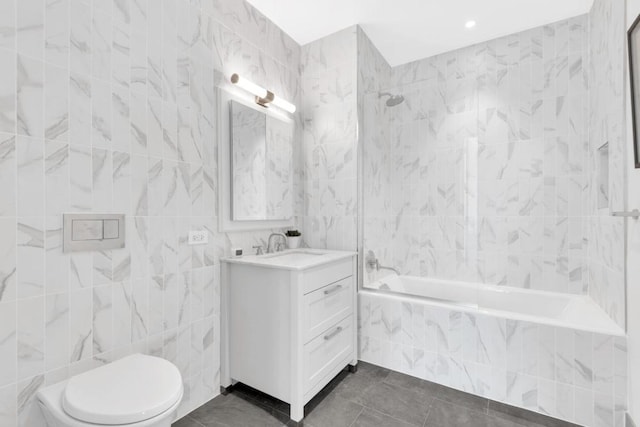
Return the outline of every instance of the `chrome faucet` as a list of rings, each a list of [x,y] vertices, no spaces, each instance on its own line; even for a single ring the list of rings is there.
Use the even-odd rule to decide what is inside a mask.
[[[267,253],[270,253],[277,252],[281,251],[283,246],[286,241],[286,237],[285,234],[281,233],[271,233],[268,239],[267,243]],[[281,244],[277,244],[275,248],[275,251],[274,249],[271,242],[273,236],[278,237],[282,237],[283,241]]]

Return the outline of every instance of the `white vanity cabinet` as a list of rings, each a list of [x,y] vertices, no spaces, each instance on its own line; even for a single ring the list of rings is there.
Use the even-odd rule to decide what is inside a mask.
[[[304,405],[347,365],[355,366],[357,362],[356,299],[356,254],[349,252],[306,250],[294,250],[267,255],[225,259],[222,264],[223,302],[223,349],[221,386],[228,387],[235,382],[244,383],[290,404],[292,421],[300,421],[303,417]]]

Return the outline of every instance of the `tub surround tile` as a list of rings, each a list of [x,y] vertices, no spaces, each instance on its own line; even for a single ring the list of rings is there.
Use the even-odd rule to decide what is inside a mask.
[[[359,326],[359,359],[393,370],[386,374],[383,382],[478,411],[487,411],[487,398],[499,405],[509,405],[582,425],[608,425],[602,420],[611,418],[611,425],[616,425],[613,420],[625,405],[619,396],[623,396],[624,388],[613,388],[621,387],[626,376],[622,355],[626,352],[625,338],[527,322],[501,319],[487,314],[465,313],[406,298],[394,298],[365,291],[359,294],[359,306],[370,308],[360,313]],[[383,317],[374,313],[400,313],[404,309],[404,315],[398,315],[398,329],[405,331],[399,335],[386,334],[381,326]],[[416,325],[414,317],[408,315],[408,306],[422,305],[422,325]],[[436,325],[434,337],[409,341],[407,337],[417,337],[416,331],[428,331]],[[423,379],[437,383],[425,387]],[[367,393],[374,393],[374,386],[368,386]],[[462,351],[456,350],[458,342],[462,342]],[[379,409],[383,403],[376,403],[374,408]],[[366,396],[355,402],[362,403]],[[412,308],[411,313],[420,312]]]

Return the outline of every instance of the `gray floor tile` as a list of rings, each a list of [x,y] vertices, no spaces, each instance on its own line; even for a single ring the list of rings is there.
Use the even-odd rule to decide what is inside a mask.
[[[398,372],[390,372],[384,382],[405,388],[428,397],[433,397],[448,402],[461,405],[486,413],[488,405],[488,399],[473,395],[464,392],[427,381]]]
[[[399,420],[418,426],[422,426],[429,411],[429,405],[432,399],[419,392],[413,391],[393,384],[389,384],[385,382],[381,382],[371,386],[359,397],[355,401],[362,405],[376,410]]]
[[[331,387],[331,392],[342,396],[343,398],[355,401],[371,386],[385,380],[389,374],[390,370],[362,362],[358,363],[358,372],[354,374],[344,372],[339,375],[339,381]]]
[[[263,405],[255,401],[249,401],[231,394],[217,398],[193,412],[189,416],[206,427],[214,426],[241,427],[257,426],[264,427],[281,427],[285,425],[289,422],[288,416]]]
[[[359,405],[336,394],[330,394],[323,399],[312,409],[305,408],[305,413],[304,424],[314,427],[350,427],[363,410],[363,406]]]
[[[489,415],[498,418],[509,420],[520,424],[525,427],[579,427],[578,425],[567,422],[529,411],[501,403],[491,401],[489,402],[488,411]]]
[[[288,415],[290,412],[290,405],[280,400],[243,384],[239,383],[233,388],[233,394],[239,397],[245,398],[245,400],[251,400],[256,401],[263,405],[270,407],[278,411]]]
[[[410,426],[427,427],[571,427],[575,425],[499,403],[491,402],[486,399],[362,362],[360,362],[357,373],[353,374],[343,371],[335,378],[313,399],[305,407],[304,427],[406,427]],[[173,427],[278,427],[295,425],[289,418],[289,405],[240,383],[230,395],[217,397],[175,423]]]
[[[374,410],[369,408],[365,408],[356,420],[352,427],[411,427],[412,425],[399,420],[393,418]]]
[[[434,384],[435,388],[434,392],[437,399],[469,408],[480,412],[487,413],[488,403],[489,403],[488,399],[484,398],[451,388]]]
[[[428,397],[434,397],[441,389],[443,387],[437,384],[422,380],[421,379],[397,372],[390,372],[388,376],[385,378],[384,382],[405,388],[422,394]]]
[[[521,425],[508,420],[492,417],[483,412],[477,411],[470,408],[434,399],[432,405],[424,427],[524,427]]]
[[[357,366],[358,371],[357,371],[356,375],[364,375],[381,379],[385,379],[387,375],[393,371],[382,367],[365,362],[360,361]]]
[[[187,415],[172,424],[172,427],[202,427],[204,426],[200,423],[196,421]]]

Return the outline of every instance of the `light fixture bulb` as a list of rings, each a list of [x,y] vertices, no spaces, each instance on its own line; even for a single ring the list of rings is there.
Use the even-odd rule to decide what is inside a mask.
[[[466,22],[465,27],[468,29],[470,29],[476,26],[476,21],[472,20],[470,20]]]
[[[277,96],[273,96],[275,97],[271,103],[276,106],[288,112],[293,114],[296,110],[296,106],[293,104]]]
[[[268,104],[272,104],[290,113],[294,113],[297,110],[295,105],[277,96],[271,92],[252,82],[246,79],[241,77],[235,72],[230,79],[231,83],[239,87],[256,96],[256,103],[264,107],[268,107]]]
[[[246,79],[241,77],[237,74],[233,74],[231,77],[231,82],[239,87],[252,94],[261,98],[265,98],[267,95],[267,90],[252,82]]]

